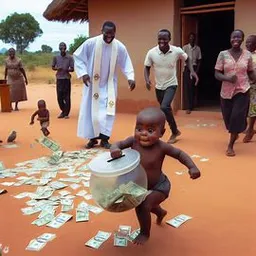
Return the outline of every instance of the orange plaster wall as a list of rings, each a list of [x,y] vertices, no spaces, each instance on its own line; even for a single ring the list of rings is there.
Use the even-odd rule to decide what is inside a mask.
[[[235,28],[244,30],[245,36],[246,37],[251,34],[256,34],[255,12],[256,10],[256,0],[236,0],[235,11]]]
[[[173,29],[174,15],[174,0],[162,0],[160,5],[158,1],[151,0],[145,1],[138,0],[122,1],[108,0],[110,1],[100,0],[89,0],[89,8],[90,36],[94,36],[100,33],[103,22],[107,20],[113,21],[117,26],[117,32],[116,37],[126,45],[133,63],[135,69],[136,83],[136,90],[131,93],[128,89],[128,85],[123,75],[119,75],[118,110],[120,112],[129,112],[134,113],[143,108],[150,105],[157,105],[154,90],[149,92],[146,90],[143,73],[145,56],[148,50],[156,45],[156,36],[159,29],[166,28],[172,31]],[[152,75],[152,82],[154,80]]]

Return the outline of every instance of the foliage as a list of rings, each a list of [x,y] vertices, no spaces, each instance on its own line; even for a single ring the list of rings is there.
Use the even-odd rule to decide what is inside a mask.
[[[72,44],[70,44],[69,49],[70,54],[73,54],[80,45],[85,42],[88,38],[87,36],[79,35],[74,39],[74,40]]]
[[[39,24],[31,14],[27,13],[22,14],[14,13],[14,14],[7,16],[7,18],[6,19],[1,21],[0,26],[0,40],[1,40],[5,43],[10,43],[16,45],[16,48],[18,52],[22,54],[27,47],[28,47],[30,43],[34,42],[35,38],[42,35],[43,31],[41,29]]]
[[[41,48],[42,52],[45,53],[51,53],[53,49],[51,49],[53,48],[47,45],[42,45]]]
[[[51,65],[54,54],[52,53],[46,53],[38,52],[40,53],[23,52],[25,53],[21,56],[18,55],[20,54],[15,54],[22,59],[22,62],[26,70],[26,68],[33,69],[33,65],[35,67],[47,67],[51,68]],[[4,65],[4,61],[7,57],[7,55],[0,55],[0,65]]]

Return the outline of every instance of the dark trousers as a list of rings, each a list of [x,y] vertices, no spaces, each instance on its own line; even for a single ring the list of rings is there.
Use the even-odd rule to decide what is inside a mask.
[[[183,80],[185,99],[186,109],[193,110],[194,106],[195,92],[195,80],[194,76],[191,80],[190,75],[190,71],[188,67],[186,66],[184,71],[183,74]],[[194,67],[194,70],[196,70],[196,66],[192,66]]]
[[[70,79],[57,79],[57,88],[56,86],[57,92],[57,97],[58,103],[63,115],[66,116],[68,116],[70,112],[71,105],[71,101],[70,97],[71,93],[71,83]]]
[[[156,96],[158,101],[160,105],[161,110],[165,113],[166,119],[169,125],[172,132],[172,134],[177,134],[178,132],[177,126],[174,118],[171,106],[171,104],[174,98],[176,92],[177,86],[171,86],[164,90],[160,90],[156,89]]]
[[[230,133],[239,133],[243,132],[246,128],[247,124],[247,117],[249,108],[250,98],[249,91],[245,92],[247,93],[238,93],[230,99],[225,99],[221,98],[221,107],[222,113],[226,128]]]

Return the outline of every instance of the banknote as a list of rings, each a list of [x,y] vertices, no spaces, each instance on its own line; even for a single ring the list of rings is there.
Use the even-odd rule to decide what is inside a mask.
[[[90,194],[88,194],[84,196],[84,199],[89,200],[93,199],[92,198],[92,195]]]
[[[184,214],[180,214],[182,215],[179,215],[175,217],[174,218],[167,221],[165,222],[168,224],[176,228],[177,228],[187,221],[193,218],[189,216]]]
[[[56,235],[51,233],[45,233],[35,239],[39,242],[46,243],[47,243],[55,239],[56,237]]]
[[[121,247],[126,247],[128,243],[126,238],[118,236],[117,234],[114,234],[114,246]]]
[[[78,184],[70,184],[72,185],[68,186],[74,190],[76,190],[82,186]]]
[[[52,187],[52,188],[57,190],[67,187],[68,185],[62,182],[56,181],[54,181],[50,183],[50,187]]]
[[[80,209],[76,209],[76,222],[85,222],[89,221],[89,211],[86,209],[82,210]]]
[[[61,205],[65,205],[70,206],[73,204],[73,200],[71,199],[61,199]]]
[[[16,182],[5,182],[1,183],[1,185],[6,186],[11,186]]]
[[[96,206],[90,205],[87,206],[89,211],[93,212],[94,214],[98,214],[104,211],[102,208]]]
[[[37,140],[36,141],[40,143],[40,144],[54,152],[59,151],[60,149],[60,145],[54,141],[44,136],[42,137]]]
[[[61,212],[67,212],[73,209],[74,208],[74,204],[70,205],[62,205]]]
[[[39,251],[43,249],[46,245],[46,243],[39,242],[35,239],[31,240],[29,244],[26,248],[26,250],[31,251]]]
[[[0,171],[4,170],[5,168],[4,164],[1,160],[0,162]]]
[[[140,229],[137,229],[133,231],[127,238],[127,240],[131,241],[129,242],[133,242],[133,241],[140,233]]]
[[[47,224],[48,227],[57,228],[55,229],[59,228],[72,218],[72,215],[64,213],[61,213],[55,217],[51,222]]]
[[[76,195],[77,196],[79,196],[84,197],[88,192],[84,190],[79,191]]]
[[[54,214],[50,213],[48,213],[48,214],[32,222],[32,224],[39,226],[43,226],[47,224],[53,220],[54,216]]]

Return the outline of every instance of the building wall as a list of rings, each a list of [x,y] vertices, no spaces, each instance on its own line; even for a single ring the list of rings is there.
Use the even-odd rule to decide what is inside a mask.
[[[174,0],[162,0],[160,5],[158,1],[153,0],[143,1],[136,0],[124,1],[108,0],[110,1],[100,0],[89,0],[89,8],[90,36],[94,36],[100,33],[103,22],[107,20],[113,21],[117,26],[117,30],[116,37],[126,45],[132,60],[135,69],[136,83],[136,88],[132,93],[128,89],[128,85],[123,75],[119,75],[118,111],[127,112],[137,112],[138,110],[150,105],[156,105],[155,94],[154,90],[147,92],[145,85],[143,72],[144,68],[144,62],[145,56],[148,50],[156,45],[157,41],[156,39],[158,30],[165,28],[173,31],[174,18],[175,16]]]
[[[240,29],[242,29],[244,32],[246,37],[251,34],[256,34],[255,12],[256,10],[256,1],[254,0],[236,0],[235,9],[235,28]]]

